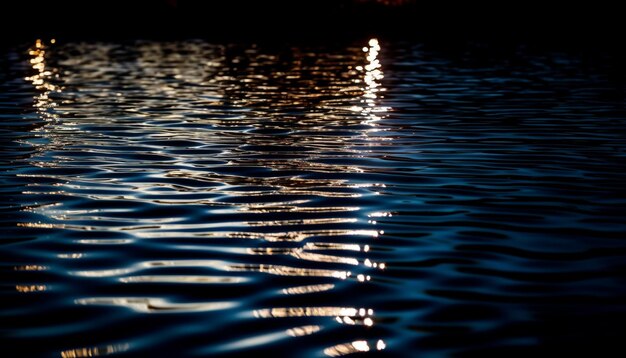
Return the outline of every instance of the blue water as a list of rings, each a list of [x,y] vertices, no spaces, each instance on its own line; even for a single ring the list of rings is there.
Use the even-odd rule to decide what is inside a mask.
[[[611,57],[595,54],[519,50],[486,53],[479,43],[454,52],[407,42],[367,39],[345,45],[325,46],[214,44],[204,42],[52,43],[47,40],[5,51],[0,62],[0,304],[0,347],[23,356],[83,357],[113,354],[133,356],[177,356],[259,354],[302,356],[337,356],[362,352],[400,356],[509,356],[519,354],[616,349],[626,335],[626,159],[625,85],[615,77]]]

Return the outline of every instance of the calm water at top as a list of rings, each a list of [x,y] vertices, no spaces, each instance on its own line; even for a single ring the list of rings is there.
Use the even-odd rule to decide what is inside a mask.
[[[532,54],[522,49],[515,54],[486,59],[475,52],[441,52],[414,44],[371,39],[341,47],[278,47],[210,44],[201,41],[112,43],[37,43],[3,53],[0,77],[0,347],[27,356],[81,357],[114,354],[133,356],[207,356],[258,353],[303,356],[338,356],[360,352],[398,356],[492,355],[616,347],[626,335],[626,119],[624,85],[613,78],[608,59],[563,53]]]

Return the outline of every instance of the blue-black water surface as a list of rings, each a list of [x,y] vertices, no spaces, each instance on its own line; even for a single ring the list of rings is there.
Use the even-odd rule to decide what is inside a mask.
[[[2,60],[0,143],[1,147],[0,346],[23,356],[77,357],[114,354],[134,356],[181,356],[261,353],[302,356],[337,356],[359,352],[400,356],[492,355],[535,352],[616,349],[625,335],[626,302],[625,279],[626,136],[623,83],[615,81],[600,54],[592,62],[581,54],[520,51],[487,59],[472,51],[447,53],[414,44],[371,40],[346,46],[304,46],[218,45],[199,41],[167,42],[35,44],[6,52]]]

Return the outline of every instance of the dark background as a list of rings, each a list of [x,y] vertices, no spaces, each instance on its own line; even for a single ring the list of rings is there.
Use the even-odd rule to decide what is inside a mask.
[[[80,1],[56,0],[58,1],[11,1],[3,4],[5,20],[1,25],[3,43],[28,40],[34,36],[44,36],[78,39],[90,38],[105,39],[202,37],[208,39],[233,40],[247,39],[266,41],[309,39],[330,39],[371,34],[452,42],[471,40],[499,41],[506,43],[521,41],[550,46],[593,47],[599,46],[622,50],[623,17],[616,2],[612,5],[584,2],[570,2],[566,5],[516,1],[496,2],[474,2],[399,0],[394,1],[358,0],[260,0],[196,1],[192,0]]]

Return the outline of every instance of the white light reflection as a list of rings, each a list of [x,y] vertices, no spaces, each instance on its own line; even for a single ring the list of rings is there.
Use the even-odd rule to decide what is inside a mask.
[[[383,340],[378,340],[375,345],[371,348],[369,342],[365,340],[358,340],[353,342],[336,345],[325,349],[324,354],[331,357],[336,357],[355,353],[364,352],[368,352],[373,349],[380,351],[386,349],[386,345]]]
[[[254,317],[261,318],[276,318],[299,317],[333,317],[336,322],[340,324],[351,325],[362,325],[370,327],[375,323],[372,317],[374,313],[372,309],[345,307],[289,307],[287,308],[276,308],[255,310],[253,313]]]
[[[360,101],[362,105],[353,107],[352,111],[359,112],[366,119],[361,123],[374,127],[376,126],[376,122],[382,118],[381,113],[387,112],[391,108],[378,105],[377,100],[380,96],[380,92],[387,90],[382,86],[380,82],[384,77],[381,64],[378,57],[381,49],[378,39],[373,38],[368,41],[368,46],[362,48],[365,53],[365,58],[367,62],[364,66],[356,66],[356,70],[364,72],[363,78],[355,80],[354,82],[364,84],[362,97]],[[367,132],[377,131],[378,129],[366,131]]]
[[[181,303],[175,303],[156,297],[96,297],[90,298],[75,299],[75,303],[82,305],[94,305],[117,306],[125,307],[133,310],[137,312],[148,313],[170,313],[193,312],[205,312],[210,311],[231,309],[239,305],[235,302],[230,302],[226,301],[218,302],[203,302]]]
[[[287,334],[290,336],[295,337],[310,335],[317,332],[321,330],[321,327],[318,325],[309,325],[307,326],[295,327],[287,330]]]

